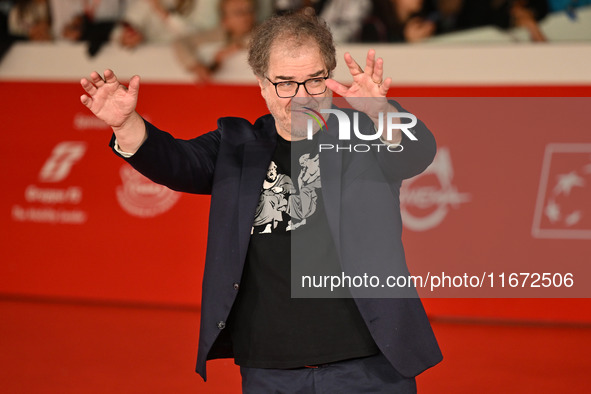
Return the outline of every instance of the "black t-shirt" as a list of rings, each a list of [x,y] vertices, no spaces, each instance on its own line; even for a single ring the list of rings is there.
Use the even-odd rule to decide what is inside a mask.
[[[294,368],[377,354],[378,349],[352,298],[291,298],[291,267],[293,255],[299,261],[302,257],[309,264],[305,267],[317,267],[317,273],[335,274],[339,272],[339,266],[326,218],[321,190],[321,182],[317,140],[308,140],[289,142],[278,136],[278,142],[264,182],[252,229],[252,233],[239,292],[228,322],[233,344],[235,362],[241,366],[259,368]],[[297,244],[297,251],[291,248]]]

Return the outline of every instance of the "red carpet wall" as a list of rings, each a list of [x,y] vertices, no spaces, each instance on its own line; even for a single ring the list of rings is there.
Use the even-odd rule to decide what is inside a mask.
[[[435,164],[424,175],[407,182],[402,196],[407,260],[412,271],[421,275],[479,276],[485,285],[440,292],[422,292],[430,316],[582,322],[591,322],[589,271],[591,256],[591,137],[588,126],[591,86],[562,86],[498,87],[406,87],[391,90],[404,107],[426,122],[437,137],[439,149]],[[209,202],[208,196],[181,195],[149,182],[112,153],[108,145],[111,132],[78,102],[83,90],[74,82],[18,82],[0,81],[0,104],[4,142],[0,145],[1,181],[0,208],[0,294],[11,297],[25,296],[155,304],[199,305]],[[217,118],[226,115],[241,116],[253,121],[267,110],[256,86],[204,86],[143,83],[138,111],[148,120],[181,138],[190,138],[215,128]],[[535,277],[524,278],[520,273],[538,274],[551,273],[551,288],[535,288]],[[571,273],[574,286],[565,287],[566,273]],[[509,286],[509,274],[516,273],[517,286]],[[501,288],[501,275],[507,283]]]

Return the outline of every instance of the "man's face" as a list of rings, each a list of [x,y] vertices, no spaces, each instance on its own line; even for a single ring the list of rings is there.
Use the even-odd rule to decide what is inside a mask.
[[[297,107],[309,107],[316,110],[320,108],[330,108],[332,93],[328,88],[323,94],[312,96],[307,93],[303,85],[300,85],[297,94],[292,98],[280,98],[276,93],[274,85],[264,78],[258,78],[262,95],[275,121],[277,131],[285,140],[296,140],[305,139],[307,134],[307,120],[311,118],[303,113],[297,111]],[[268,69],[266,75],[273,82],[291,81],[302,82],[312,78],[323,77],[327,75],[329,71],[327,70],[317,45],[311,41],[296,46],[285,41],[275,42],[271,47]],[[292,101],[296,110],[292,114]]]

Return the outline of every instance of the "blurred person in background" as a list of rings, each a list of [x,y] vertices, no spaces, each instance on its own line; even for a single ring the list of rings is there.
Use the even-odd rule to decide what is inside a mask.
[[[360,42],[419,42],[437,34],[443,34],[473,28],[485,26],[494,26],[506,30],[512,28],[524,28],[528,31],[532,41],[547,41],[537,23],[548,13],[548,5],[547,0],[372,0],[372,11],[363,24],[359,38]]]
[[[524,28],[528,31],[531,41],[536,42],[542,42],[547,41],[547,39],[539,26],[538,21],[544,18],[548,12],[548,3],[543,0],[518,0],[512,2],[510,10],[511,27],[519,27]]]
[[[431,0],[426,6],[425,14],[430,15],[431,19],[435,21],[437,26],[436,33],[441,34],[484,26],[494,26],[504,30],[515,28],[523,28],[528,31],[531,41],[539,42],[547,40],[540,28],[538,22],[546,16],[549,8],[547,0]]]
[[[126,0],[50,0],[53,36],[57,39],[63,39],[73,41],[82,40],[89,25],[99,23],[110,23],[115,24],[121,17],[125,8]]]
[[[305,0],[273,0],[273,6],[274,14],[281,15],[290,12],[298,11],[304,7]]]
[[[271,0],[274,15],[282,15],[287,13],[300,12],[304,12],[310,15],[314,14],[320,15],[321,11],[333,0]],[[355,3],[363,3],[367,0],[357,0],[353,1],[349,0],[337,0],[337,3],[344,7],[340,10],[344,14],[351,12],[344,8],[354,8],[356,7]],[[349,18],[346,14],[343,18]]]
[[[50,0],[51,8],[53,32],[55,38],[70,41],[88,41],[88,52],[92,57],[98,52],[102,45],[108,42],[112,31],[122,15],[126,4],[126,0]]]
[[[323,18],[328,24],[336,42],[351,42],[358,36],[364,22],[372,10],[372,0],[366,0],[350,1],[348,0],[326,0],[315,2],[315,7],[321,18]]]
[[[3,57],[11,46],[15,39],[14,37],[9,34],[8,27],[8,18],[12,7],[14,2],[11,0],[0,0],[0,62]]]
[[[218,12],[219,0],[130,0],[122,20],[112,34],[111,39],[126,48],[132,49],[143,43],[154,43],[158,44],[169,43],[180,37],[196,32],[215,28],[219,22]]]
[[[8,33],[16,39],[35,41],[48,41],[52,40],[51,27],[51,22],[48,0],[15,0],[9,12],[8,19]]]
[[[372,10],[364,22],[357,41],[364,42],[416,42],[424,40],[434,34],[436,27],[432,21],[424,16],[425,0],[372,0]]]
[[[362,25],[372,8],[372,0],[272,0],[273,13],[276,15],[281,15],[294,12],[303,12],[310,15],[316,14],[326,21],[333,35],[335,42],[350,42],[356,40]]]
[[[229,57],[246,48],[256,21],[256,0],[220,0],[220,13],[221,23],[219,27],[203,32],[195,33],[178,40],[174,44],[175,53],[184,68],[194,74],[197,81],[208,82],[215,71],[219,69],[223,62]],[[218,48],[209,60],[200,49],[207,45],[213,45]]]
[[[575,9],[582,6],[591,5],[591,0],[548,0],[549,8],[551,12],[564,11],[568,13],[570,17],[575,18]]]

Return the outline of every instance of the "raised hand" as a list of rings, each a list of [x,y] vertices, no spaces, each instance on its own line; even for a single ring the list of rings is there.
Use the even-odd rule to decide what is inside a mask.
[[[140,79],[137,75],[131,79],[128,88],[119,82],[112,70],[105,70],[104,79],[96,72],[92,72],[89,80],[85,78],[81,79],[81,84],[87,94],[80,96],[81,102],[99,118],[112,127],[116,135],[120,147],[126,152],[134,153],[144,140],[145,136],[145,126],[142,119],[135,110],[138,97]]]
[[[344,85],[332,79],[328,79],[326,82],[329,89],[345,98],[354,109],[364,112],[371,118],[377,118],[377,113],[383,110],[387,105],[386,96],[391,84],[391,78],[387,78],[383,81],[383,59],[379,58],[376,61],[375,54],[375,50],[369,49],[367,56],[365,69],[361,68],[348,52],[344,54],[344,58],[350,73],[353,78],[353,83],[349,86]]]
[[[345,53],[344,58],[350,73],[353,78],[353,82],[349,87],[332,79],[327,79],[326,83],[328,88],[346,99],[353,108],[358,111],[363,112],[369,116],[375,124],[378,124],[379,113],[394,112],[398,111],[393,106],[388,103],[386,96],[388,92],[392,81],[389,77],[383,80],[383,58],[375,58],[375,50],[369,49],[366,59],[366,65],[364,69],[355,61],[349,53]]]
[[[375,54],[375,50],[369,49],[367,56],[365,69],[361,68],[348,52],[343,56],[353,79],[352,86],[343,85],[332,79],[326,81],[328,87],[334,92],[346,98],[361,97],[385,97],[390,87],[391,82],[391,78],[387,78],[383,81],[383,59],[379,57],[376,61]]]
[[[80,83],[88,95],[82,95],[80,99],[83,104],[88,108],[100,119],[104,121],[110,126],[114,128],[118,128],[125,124],[125,123],[134,112],[137,102],[139,87],[139,77],[135,76],[130,80],[129,89],[122,85],[111,70],[105,70],[104,75],[104,79],[96,72],[92,72],[90,76],[90,81],[84,77]]]

